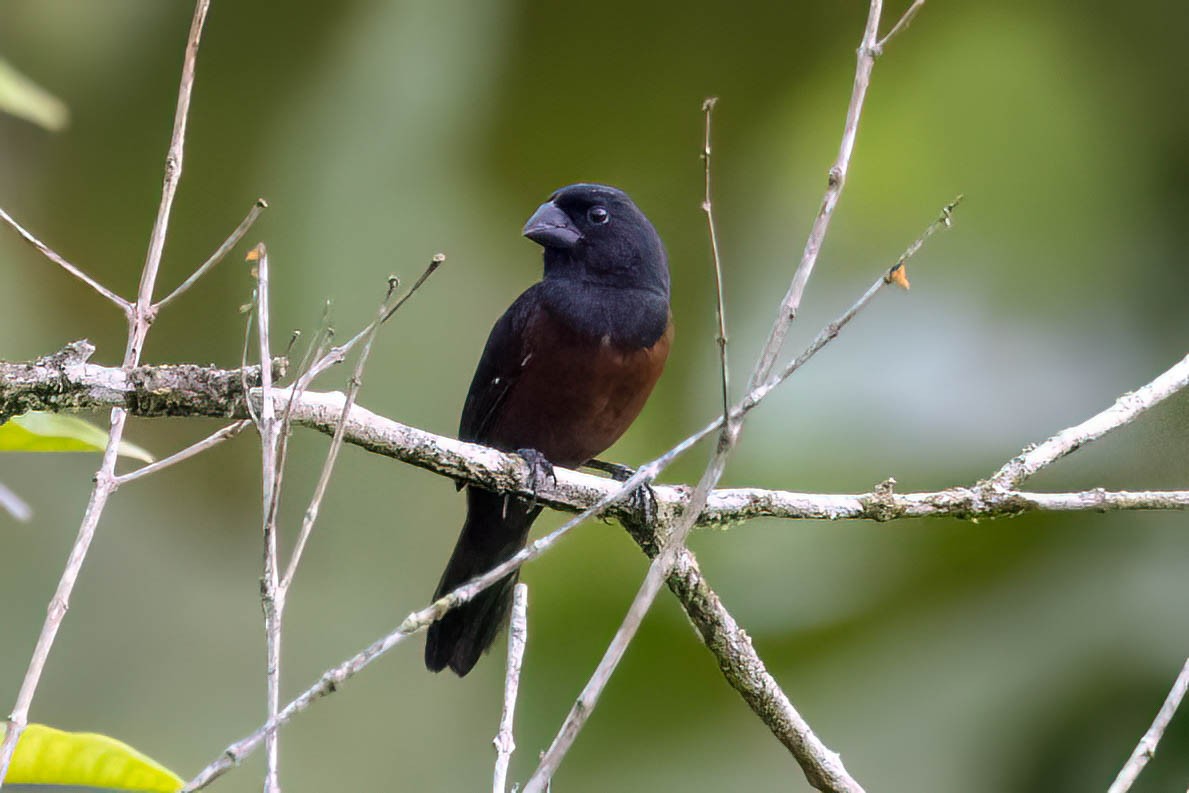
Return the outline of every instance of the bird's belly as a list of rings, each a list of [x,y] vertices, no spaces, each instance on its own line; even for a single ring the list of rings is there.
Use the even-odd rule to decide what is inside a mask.
[[[491,443],[505,449],[534,448],[555,464],[572,467],[582,464],[607,449],[623,434],[642,409],[664,366],[671,334],[667,333],[654,346],[643,349],[623,349],[600,341],[553,345],[529,362],[516,385],[510,392],[491,434]]]

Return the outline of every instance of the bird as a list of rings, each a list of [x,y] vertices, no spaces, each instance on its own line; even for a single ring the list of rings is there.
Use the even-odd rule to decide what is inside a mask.
[[[624,191],[603,184],[577,183],[557,190],[530,216],[521,234],[543,248],[543,277],[520,295],[492,327],[464,403],[459,428],[459,439],[522,455],[536,480],[552,474],[554,464],[574,469],[590,462],[619,439],[640,413],[664,368],[674,335],[667,252],[654,226]],[[435,600],[514,555],[524,547],[530,527],[542,509],[535,499],[493,493],[475,485],[459,485],[466,490],[467,513],[461,532],[435,592]],[[519,572],[514,572],[443,616],[429,627],[425,652],[426,668],[436,673],[448,667],[460,677],[467,675],[503,629]]]

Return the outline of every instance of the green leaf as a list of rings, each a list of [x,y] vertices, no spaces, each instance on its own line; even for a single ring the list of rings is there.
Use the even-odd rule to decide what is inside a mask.
[[[0,426],[0,451],[33,452],[101,452],[105,449],[108,438],[107,432],[78,417],[60,414],[41,412],[31,412],[13,418]],[[123,440],[118,449],[120,455],[141,460],[147,463],[153,462],[153,456],[141,447]]]
[[[29,121],[51,131],[61,131],[69,122],[69,110],[65,104],[18,72],[4,60],[0,58],[0,110]]]
[[[174,793],[183,787],[184,781],[168,769],[124,743],[104,735],[92,733],[70,733],[39,724],[29,724],[20,736],[4,784],[75,786],[84,789],[100,788],[113,791],[134,791],[138,793]],[[0,737],[5,732],[0,724]]]

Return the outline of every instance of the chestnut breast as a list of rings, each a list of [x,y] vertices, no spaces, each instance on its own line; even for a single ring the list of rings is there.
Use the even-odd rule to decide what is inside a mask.
[[[536,309],[525,328],[524,358],[519,376],[507,394],[489,434],[488,443],[504,449],[533,448],[544,454],[553,463],[568,467],[579,466],[607,449],[622,435],[639,414],[663,370],[674,333],[671,318],[662,336],[648,348],[634,348],[615,343],[609,335],[597,337],[578,332],[543,306]]]

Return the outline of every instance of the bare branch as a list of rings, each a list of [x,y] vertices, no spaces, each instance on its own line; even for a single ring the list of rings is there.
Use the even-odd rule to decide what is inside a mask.
[[[1110,787],[1107,793],[1127,793],[1149,760],[1154,756],[1159,742],[1189,688],[1189,660],[1187,660],[1153,722],[1138,744]]]
[[[709,98],[704,101],[702,106],[705,117],[704,145],[702,154],[705,174],[705,194],[702,208],[706,215],[715,275],[716,293],[716,312],[718,327],[717,343],[719,347],[722,394],[723,417],[725,422],[730,413],[729,388],[729,372],[727,351],[728,341],[726,327],[722,269],[713,210],[711,184],[711,122],[713,110],[717,102],[717,98]]]
[[[714,490],[698,525],[723,525],[753,518],[890,520],[923,517],[994,518],[1036,511],[1094,511],[1152,509],[1185,509],[1189,504],[1189,491],[1116,492],[1094,489],[1082,492],[1040,493],[1004,489],[985,482],[971,487],[958,487],[936,492],[898,494],[884,490],[857,494],[819,494],[745,488]],[[31,363],[0,363],[0,417],[32,410],[82,410],[120,407],[139,417],[200,417],[247,418],[246,404],[240,387],[241,371],[185,365],[139,367],[131,372],[84,363],[74,347]],[[388,419],[357,405],[349,411],[343,430],[344,441],[448,477],[502,492],[532,495],[522,460],[518,456],[434,434]],[[618,493],[623,486],[609,479],[558,467],[557,480],[541,483],[536,492],[541,504],[569,512],[584,509]],[[345,397],[342,393],[303,392],[292,403],[292,423],[332,435],[340,424]],[[662,519],[686,508],[690,496],[686,487],[653,486]],[[660,468],[722,425],[717,418],[658,460]],[[278,411],[289,405],[290,389],[274,388],[271,394]],[[627,504],[611,506],[609,516],[630,519],[635,513]],[[643,466],[631,487],[655,477],[655,468]],[[242,376],[254,387],[260,383],[259,367],[252,367]],[[260,405],[262,393],[255,387],[252,400]]]
[[[116,487],[114,473],[127,415],[121,407],[111,411],[108,440],[77,535],[47,613],[13,709],[10,713],[4,738],[0,745],[0,781],[5,777],[17,742],[27,723],[29,710],[52,646],[68,608],[71,595],[109,497]],[[197,0],[187,43],[174,126],[163,184],[161,204],[151,236],[136,302],[128,312],[129,328],[122,368],[129,369],[137,366],[153,318],[152,293],[163,251],[170,210],[180,175],[186,125],[199,41],[209,6],[209,0]]]
[[[100,295],[121,309],[126,315],[131,312],[132,306],[130,302],[116,294],[88,275],[79,268],[62,257],[24,228],[4,210],[0,208],[0,218],[13,228],[19,235],[52,262],[56,264],[67,272],[87,285]]]
[[[223,259],[238,243],[252,226],[262,211],[268,207],[267,200],[259,198],[242,221],[226,240],[214,251],[210,257],[173,291],[156,303],[153,310],[157,312],[187,291],[208,272],[220,263]]]
[[[280,677],[282,626],[285,593],[279,583],[277,523],[280,495],[279,444],[283,428],[276,416],[276,406],[273,400],[263,400],[255,420],[261,440],[263,567],[261,582],[261,600],[265,623],[266,645],[267,718],[275,719],[280,707]],[[265,245],[261,242],[248,255],[248,260],[253,262],[256,281],[256,312],[259,354],[262,361],[271,360],[270,309],[269,292],[269,261]],[[279,736],[274,732],[266,736],[266,764],[264,793],[279,793]],[[262,387],[267,393],[272,387],[271,372],[262,367]]]
[[[161,200],[151,234],[137,297],[138,316],[147,318],[151,323],[153,306],[152,295],[163,253],[173,204],[183,167],[186,128],[195,74],[197,54],[205,21],[211,0],[197,0],[186,48],[179,88],[172,135],[166,158]]]
[[[195,456],[239,434],[253,422],[249,420],[240,420],[221,429],[201,440],[167,457],[153,463],[145,465],[133,471],[115,477],[115,485],[118,487],[157,472]]]
[[[506,793],[508,767],[515,748],[513,724],[522,663],[527,640],[527,610],[528,590],[525,582],[515,584],[510,619],[503,707],[497,735],[493,741],[497,754],[493,777],[493,793]]]
[[[790,326],[796,316],[803,293],[814,267],[834,212],[844,187],[856,138],[861,114],[874,64],[879,24],[882,8],[882,0],[871,0],[867,22],[857,54],[856,72],[838,155],[828,172],[827,188],[808,237],[799,263],[749,382],[748,391],[766,381],[775,364]]]
[[[240,387],[241,371],[191,365],[144,366],[127,373],[120,369],[86,364],[64,352],[32,363],[0,363],[0,417],[36,410],[89,410],[121,407],[142,418],[191,417],[247,418],[246,404]],[[1189,491],[1114,492],[1096,489],[1083,492],[1037,493],[976,486],[921,493],[820,494],[746,488],[714,490],[698,525],[716,526],[755,518],[888,520],[923,517],[993,518],[1035,511],[1096,511],[1150,509],[1183,509],[1189,506]],[[434,434],[388,419],[356,405],[344,423],[344,442],[453,478],[498,491],[532,495],[520,457]],[[569,512],[584,509],[620,491],[620,484],[605,478],[558,467],[556,482],[542,482],[536,491],[541,504]],[[342,393],[304,392],[293,401],[293,423],[333,436],[346,398]],[[684,510],[689,498],[686,487],[652,486],[662,514]],[[677,451],[682,452],[720,427],[720,419],[707,424]],[[271,393],[278,410],[290,404],[290,389],[275,388]],[[625,504],[608,509],[610,517],[631,518],[635,513]],[[260,369],[253,365],[243,375],[251,387],[259,387]],[[260,404],[260,390],[254,388],[254,403]],[[124,477],[139,475],[140,468]]]
[[[333,366],[343,361],[352,349],[372,332],[373,325],[386,323],[446,260],[445,254],[439,253],[433,256],[429,265],[419,278],[401,298],[381,317],[371,323],[342,345],[334,347],[325,355],[315,361],[299,379],[299,386],[305,388],[319,375]]]
[[[920,10],[925,5],[926,0],[915,0],[912,4],[905,12],[892,28],[876,45],[876,56],[881,55],[885,47],[896,37],[907,29]]]
[[[389,282],[389,290],[377,313],[377,320],[369,325],[357,363],[346,394],[338,421],[312,497],[304,514],[302,524],[286,570],[280,582],[282,593],[286,595],[292,583],[317,517],[343,442],[347,417],[354,406],[358,392],[362,385],[363,371],[369,358],[373,342],[389,309],[388,301],[399,282],[394,276]],[[295,381],[291,397],[286,407],[286,424],[291,420],[291,414],[298,383]]]
[[[756,652],[748,635],[737,623],[705,579],[692,552],[683,547],[678,553],[666,585],[676,595],[687,615],[699,632],[705,645],[715,658],[724,677],[775,736],[797,758],[811,758],[801,763],[811,785],[822,790],[860,791],[850,778],[837,755],[825,746],[789,700]],[[629,521],[624,524],[639,546],[652,558],[659,552],[660,537],[640,523]]]
[[[1176,364],[1143,387],[1119,397],[1112,406],[1079,424],[1061,431],[1038,446],[1027,448],[989,478],[988,484],[1002,488],[1013,489],[1041,469],[1112,430],[1129,423],[1144,412],[1189,385],[1189,354]]]

